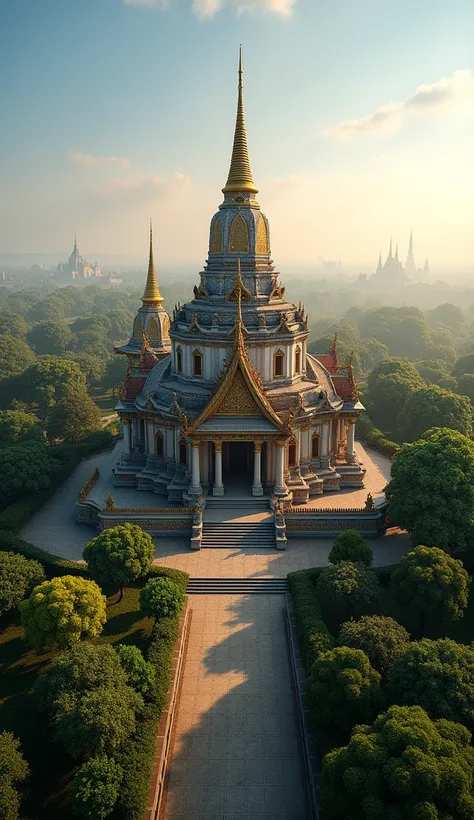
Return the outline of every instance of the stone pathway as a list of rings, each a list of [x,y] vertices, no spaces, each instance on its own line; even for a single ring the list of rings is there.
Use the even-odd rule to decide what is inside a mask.
[[[283,620],[284,597],[277,595],[192,595],[190,599],[192,618],[189,644],[185,666],[166,801],[162,815],[164,820],[304,820],[307,816],[302,776],[302,767],[291,685],[289,660]]]

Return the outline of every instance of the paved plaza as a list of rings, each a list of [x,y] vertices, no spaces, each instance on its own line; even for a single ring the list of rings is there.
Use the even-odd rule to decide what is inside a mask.
[[[283,616],[284,597],[279,595],[193,595],[190,599],[192,614],[190,637],[177,718],[174,748],[163,815],[164,820],[303,820],[307,817],[301,771],[302,767],[292,692]]]

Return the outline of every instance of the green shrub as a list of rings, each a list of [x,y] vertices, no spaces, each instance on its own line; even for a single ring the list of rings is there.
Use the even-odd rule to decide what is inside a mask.
[[[17,820],[20,816],[20,796],[16,788],[17,784],[25,780],[29,772],[29,768],[21,753],[19,742],[11,732],[2,731],[0,735],[0,817],[4,820]]]
[[[155,578],[149,580],[140,592],[140,609],[146,615],[153,617],[158,620],[165,617],[169,618],[178,615],[184,603],[185,595],[177,584],[169,578]]]
[[[72,575],[84,577],[89,577],[87,566],[83,563],[73,561],[55,556],[36,546],[16,536],[13,532],[6,530],[0,530],[0,551],[10,551],[38,561],[44,567],[47,577],[50,578],[66,575]]]
[[[380,674],[373,669],[367,656],[362,650],[343,646],[322,653],[314,663],[307,682],[308,700],[313,719],[317,725],[335,727],[342,730],[350,729],[357,723],[368,722],[373,719],[382,705],[383,699],[380,687]]]
[[[123,594],[124,585],[146,576],[151,566],[154,555],[154,544],[150,534],[137,525],[129,522],[103,531],[87,543],[83,551],[83,556],[87,563],[92,578],[101,586],[110,586],[121,591],[120,600]]]
[[[336,564],[342,561],[360,562],[369,568],[373,561],[373,552],[364,538],[356,529],[350,529],[341,533],[335,538],[334,543],[329,553],[328,559],[330,563]]]
[[[103,820],[111,814],[117,801],[123,774],[122,770],[119,764],[104,755],[99,757],[92,758],[79,769],[74,782],[74,792],[72,796],[72,814],[78,820]]]
[[[301,645],[301,650],[306,670],[309,672],[320,653],[332,648],[334,644],[334,640],[322,618],[320,608],[311,579],[310,571],[302,570],[288,574],[288,579],[295,609],[295,613]]]
[[[138,647],[134,645],[118,644],[115,649],[127,678],[127,683],[136,691],[143,695],[148,694],[153,686],[155,675],[155,670],[152,664],[146,661],[142,653]]]
[[[390,671],[397,657],[409,642],[410,637],[405,628],[392,618],[376,615],[363,617],[357,621],[348,621],[342,625],[338,641],[339,644],[363,650],[373,666],[385,679]]]
[[[27,559],[23,556],[10,552],[0,552],[0,615],[19,605],[24,598],[29,595],[34,587],[45,579],[45,574],[42,566],[36,561]]]
[[[335,627],[343,621],[371,612],[380,599],[382,590],[376,575],[363,565],[347,561],[342,561],[338,564],[326,566],[321,573],[316,586],[316,594],[322,608],[323,617],[329,620]]]

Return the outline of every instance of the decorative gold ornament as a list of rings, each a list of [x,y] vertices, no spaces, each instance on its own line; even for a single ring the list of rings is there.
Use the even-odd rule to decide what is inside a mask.
[[[160,293],[157,281],[154,264],[152,234],[152,224],[150,219],[150,235],[149,262],[147,278],[144,294],[140,300],[144,303],[163,303],[163,298]]]
[[[249,244],[249,238],[248,227],[246,222],[240,213],[233,219],[230,232],[229,249],[230,253],[248,253],[250,249]]]
[[[221,221],[219,215],[216,219],[213,227],[210,245],[210,253],[213,254],[222,253],[223,248],[222,245],[222,226]]]
[[[269,254],[268,240],[267,229],[265,221],[261,214],[258,219],[258,223],[256,235],[256,248],[255,250],[256,254]]]
[[[231,162],[228,178],[225,187],[222,189],[224,194],[228,192],[247,192],[255,195],[258,191],[253,181],[249,160],[243,103],[242,58],[241,48],[239,49],[238,90],[238,98],[237,113]]]

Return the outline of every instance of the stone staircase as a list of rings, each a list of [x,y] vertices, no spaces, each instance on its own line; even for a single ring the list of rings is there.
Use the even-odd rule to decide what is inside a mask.
[[[203,520],[201,549],[276,549],[274,520],[271,518],[264,521],[241,521],[237,520],[217,522]]]
[[[190,578],[186,590],[186,594],[287,594],[289,590],[288,582],[286,578],[245,578],[241,579],[233,578]]]
[[[237,512],[235,511],[245,510],[247,514],[270,510],[270,499],[265,497],[247,497],[223,498],[208,496],[206,499],[206,510],[219,510]]]

